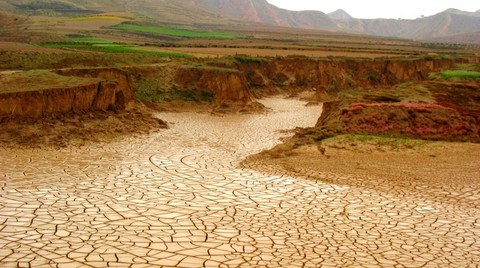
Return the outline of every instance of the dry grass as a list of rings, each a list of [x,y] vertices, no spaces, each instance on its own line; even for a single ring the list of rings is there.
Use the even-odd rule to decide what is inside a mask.
[[[98,79],[88,78],[84,78],[68,76],[68,77],[59,75],[45,70],[33,70],[31,71],[0,74],[0,93],[8,93],[26,91],[36,91],[45,89],[75,87],[78,86],[90,85],[98,82]]]
[[[225,48],[211,47],[207,48],[195,47],[182,47],[168,48],[144,47],[143,49],[151,50],[168,51],[192,54],[197,57],[215,57],[234,56],[238,54],[263,57],[283,57],[296,55],[297,56],[301,56],[318,58],[325,57],[355,57],[364,58],[391,57],[403,56],[404,55],[385,53],[374,53],[358,52],[318,50],[309,50],[287,49],[271,49],[249,48]]]

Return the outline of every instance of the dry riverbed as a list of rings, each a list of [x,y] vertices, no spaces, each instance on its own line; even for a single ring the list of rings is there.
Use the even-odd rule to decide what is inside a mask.
[[[399,183],[380,173],[373,174],[349,173],[349,165],[340,162],[341,170],[312,171],[306,168],[309,158],[334,165],[344,157],[336,154],[350,149],[337,148],[341,142],[326,146],[323,156],[317,148],[299,147],[300,152],[275,159],[264,157],[250,159],[242,165],[243,159],[279,144],[281,139],[290,135],[287,130],[315,125],[321,111],[321,106],[308,106],[298,100],[268,99],[261,102],[273,110],[263,114],[217,116],[203,113],[161,113],[157,116],[169,123],[170,129],[115,140],[60,148],[0,148],[0,263],[2,267],[32,266],[99,267],[145,267],[152,266],[175,267],[345,267],[353,266],[372,267],[397,267],[446,266],[474,267],[480,256],[479,185],[472,167],[478,160],[478,147],[466,145],[474,159],[463,163],[464,157],[454,162],[465,166],[467,177],[453,171],[443,176],[455,182],[457,177],[463,179],[457,184],[438,181],[413,182]],[[370,153],[351,159],[353,168],[358,165],[370,166]],[[436,154],[428,159],[444,159]],[[416,166],[414,160],[405,167]],[[361,184],[368,179],[376,183]]]

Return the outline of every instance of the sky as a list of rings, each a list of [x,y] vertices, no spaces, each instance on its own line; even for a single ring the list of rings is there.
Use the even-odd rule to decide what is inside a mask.
[[[388,0],[266,0],[270,3],[279,7],[291,10],[317,10],[329,13],[338,9],[342,9],[346,11],[355,18],[391,18],[414,19],[423,16],[429,16],[443,11],[449,8],[459,9],[465,11],[476,11],[480,9],[480,0],[398,0],[394,1]]]

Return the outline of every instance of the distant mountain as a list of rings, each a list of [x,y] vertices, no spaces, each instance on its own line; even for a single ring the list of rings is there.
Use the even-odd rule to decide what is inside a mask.
[[[331,30],[337,27],[336,23],[324,13],[319,11],[291,11],[279,8],[269,3],[265,0],[198,0],[199,5],[209,9],[217,13],[235,18],[278,26],[302,28],[314,29]]]
[[[335,20],[346,21],[354,19],[355,18],[342,9],[339,9],[335,11],[327,14],[331,19]]]
[[[454,9],[449,9],[432,16],[412,20],[378,19],[357,19],[346,21],[337,21],[343,28],[355,32],[373,35],[399,37],[413,39],[429,39],[480,31],[480,17],[477,13],[471,12],[467,12]]]
[[[291,11],[279,8],[269,3],[265,0],[197,0],[198,5],[214,12],[222,15],[245,20],[279,26],[336,31],[382,36],[395,37],[414,39],[426,39],[439,38],[454,35],[460,35],[480,31],[480,10],[476,12],[468,12],[455,9],[449,9],[435,15],[413,20],[391,19],[356,19],[343,10],[337,10],[327,15],[319,11]]]
[[[264,0],[128,0],[0,0],[0,11],[15,12],[22,14],[55,16],[62,15],[72,15],[116,11],[127,11],[142,15],[160,22],[199,25],[233,25],[255,23],[259,23],[277,26],[324,30],[381,36],[396,37],[423,40],[434,39],[438,40],[450,36],[464,37],[480,31],[480,10],[473,12],[467,12],[455,9],[449,9],[432,16],[419,18],[414,20],[392,19],[355,19],[343,10],[338,10],[327,15],[319,11],[292,11],[276,7]],[[470,36],[478,36],[474,34]]]

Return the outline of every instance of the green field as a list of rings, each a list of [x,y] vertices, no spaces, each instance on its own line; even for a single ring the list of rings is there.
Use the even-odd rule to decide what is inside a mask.
[[[113,44],[114,42],[109,40],[94,38],[95,37],[81,36],[71,36],[69,40],[71,42],[78,43],[97,44]]]
[[[146,26],[130,24],[120,24],[109,28],[121,30],[137,32],[155,34],[164,35],[168,35],[181,37],[198,38],[219,38],[223,39],[236,38],[240,38],[245,37],[240,34],[221,32],[211,32],[197,31],[169,26]]]
[[[135,48],[139,46],[118,43],[114,43],[113,41],[86,36],[73,36],[66,42],[58,42],[44,43],[40,45],[42,46],[54,48],[63,48],[85,50],[104,52],[117,53],[132,53],[147,54],[152,55],[169,57],[176,58],[186,58],[191,57],[191,55],[182,53],[174,52],[153,51],[137,49]]]
[[[479,79],[480,77],[480,72],[463,70],[450,70],[442,73],[441,74],[442,77],[445,78],[456,78]]]

